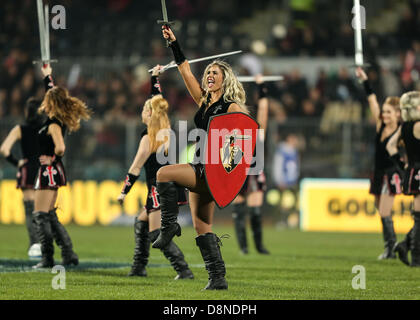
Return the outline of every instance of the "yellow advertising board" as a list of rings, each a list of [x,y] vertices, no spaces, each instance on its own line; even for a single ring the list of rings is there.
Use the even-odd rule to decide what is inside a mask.
[[[89,226],[98,223],[106,226],[119,217],[123,213],[129,216],[136,216],[141,210],[147,199],[147,187],[145,183],[139,181],[135,184],[126,198],[122,207],[118,204],[117,199],[122,189],[123,183],[108,180],[100,183],[93,181],[74,181],[73,183],[59,189],[57,204],[58,209],[57,213],[61,222],[65,224],[72,222],[84,226]],[[25,216],[23,204],[22,193],[16,186],[16,180],[2,180],[0,183],[0,223],[5,224],[23,224],[25,220]]]
[[[375,207],[375,200],[374,196],[369,194],[369,190],[370,184],[369,180],[311,179],[305,179],[301,181],[300,194],[300,230],[307,231],[366,232],[382,232],[382,226],[379,215]],[[410,213],[413,197],[401,195],[395,197],[393,209],[394,228],[397,233],[405,233],[409,231],[413,225],[413,219]]]

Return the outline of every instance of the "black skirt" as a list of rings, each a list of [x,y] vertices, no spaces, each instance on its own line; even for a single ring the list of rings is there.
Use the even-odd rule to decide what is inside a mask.
[[[39,162],[37,161],[35,162],[31,161],[33,162],[28,162],[21,166],[18,170],[16,178],[17,178],[17,188],[24,190],[29,189],[33,189],[35,185],[35,181],[38,173],[39,167]]]
[[[63,165],[61,161],[57,161],[54,165],[41,165],[38,171],[35,186],[35,190],[57,190],[58,188],[67,184],[67,180],[65,170]]]

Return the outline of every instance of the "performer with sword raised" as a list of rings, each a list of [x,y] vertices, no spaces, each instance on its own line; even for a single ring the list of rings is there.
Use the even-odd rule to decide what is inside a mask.
[[[355,53],[356,75],[365,90],[371,112],[376,124],[375,153],[374,168],[369,193],[375,196],[375,204],[380,216],[382,225],[384,244],[385,250],[378,258],[379,260],[392,259],[396,257],[393,249],[396,243],[396,236],[392,216],[392,209],[395,196],[402,193],[402,177],[399,158],[398,154],[391,158],[386,149],[386,145],[391,137],[398,129],[400,125],[400,97],[388,97],[381,108],[376,96],[371,87],[367,75],[363,69],[364,63],[362,41],[362,29],[360,9],[360,0],[354,0],[354,9],[356,14],[355,21],[356,28],[355,33]]]
[[[156,248],[161,248],[167,245],[175,235],[181,236],[181,229],[177,221],[178,210],[177,199],[177,186],[183,186],[190,190],[189,199],[194,228],[197,232],[196,243],[199,248],[209,275],[209,282],[204,289],[209,290],[227,289],[228,285],[225,277],[226,271],[219,244],[220,240],[212,230],[213,216],[216,203],[211,189],[206,182],[210,175],[206,175],[204,165],[195,160],[194,164],[185,164],[169,165],[161,168],[157,173],[157,188],[160,195],[161,205],[161,232],[158,238],[152,245]],[[196,126],[206,131],[212,117],[228,113],[249,114],[245,104],[245,92],[241,84],[236,78],[231,68],[227,63],[217,60],[209,64],[205,70],[200,84],[192,73],[189,64],[182,51],[179,43],[169,26],[165,25],[162,28],[163,37],[168,41],[173,52],[178,69],[190,94],[199,107],[194,119]],[[246,177],[245,175],[238,189],[239,191]],[[220,163],[221,170],[224,171],[223,164]],[[195,159],[203,155],[196,154]],[[232,201],[236,195],[227,200]],[[235,169],[232,173],[240,171]],[[216,151],[220,154],[220,148]]]
[[[58,218],[55,205],[59,187],[66,185],[67,180],[63,163],[61,159],[66,149],[64,137],[67,130],[71,132],[77,131],[80,127],[80,121],[90,119],[90,112],[85,103],[74,97],[70,96],[66,89],[55,86],[53,82],[50,56],[48,7],[46,7],[44,16],[42,9],[42,0],[37,0],[41,50],[42,73],[44,77],[46,93],[38,112],[46,115],[47,119],[41,126],[37,133],[39,144],[38,157],[40,165],[35,182],[35,198],[33,218],[37,235],[41,244],[42,259],[33,269],[54,267],[54,239],[61,250],[62,265],[79,264],[78,255],[73,250],[73,245],[70,237]]]

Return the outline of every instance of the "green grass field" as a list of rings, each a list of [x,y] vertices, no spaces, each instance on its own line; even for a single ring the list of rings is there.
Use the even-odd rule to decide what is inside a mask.
[[[10,226],[0,225],[0,299],[107,299],[174,300],[241,300],[340,299],[420,299],[420,268],[411,268],[404,265],[398,260],[378,262],[377,257],[382,251],[382,240],[380,234],[303,233],[295,230],[276,231],[272,228],[265,228],[265,242],[272,255],[266,256],[258,255],[252,245],[251,232],[247,231],[250,244],[250,255],[240,255],[232,227],[215,226],[214,230],[219,236],[227,232],[232,238],[223,240],[222,253],[226,264],[229,291],[200,291],[207,284],[207,276],[200,253],[195,244],[193,228],[184,228],[182,237],[176,239],[195,275],[195,280],[174,281],[175,272],[159,250],[151,249],[147,279],[126,277],[130,267],[134,244],[132,227],[89,227],[67,226],[73,240],[75,249],[80,259],[80,266],[66,269],[66,290],[54,290],[51,285],[54,275],[49,271],[32,271],[29,267],[35,263],[27,260],[27,235],[23,226]],[[352,289],[352,280],[356,275],[351,272],[354,265],[363,265],[366,271],[366,290],[356,290]],[[60,262],[60,250],[56,248],[56,261]]]

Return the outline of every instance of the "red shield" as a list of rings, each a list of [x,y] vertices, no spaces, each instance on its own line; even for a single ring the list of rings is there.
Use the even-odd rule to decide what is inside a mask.
[[[205,149],[205,156],[206,162],[204,166],[205,175],[208,187],[212,196],[219,208],[223,208],[229,205],[233,201],[240,191],[246,179],[248,171],[251,165],[256,143],[259,126],[257,122],[249,116],[243,113],[225,113],[227,114],[218,115],[211,118],[207,132],[207,141]]]

